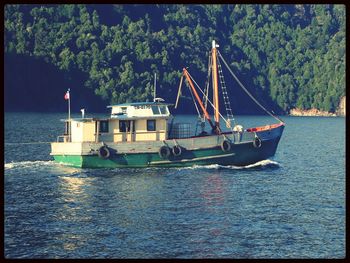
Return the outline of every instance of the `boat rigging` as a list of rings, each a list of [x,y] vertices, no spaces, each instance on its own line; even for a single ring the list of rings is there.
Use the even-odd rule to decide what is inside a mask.
[[[220,45],[217,45],[214,39],[212,42],[212,49],[209,57],[208,66],[208,75],[204,91],[203,91],[190,74],[186,68],[183,69],[183,74],[181,78],[175,105],[175,108],[177,108],[183,81],[183,77],[185,77],[192,96],[194,95],[195,100],[194,102],[198,115],[204,117],[200,120],[207,120],[211,127],[213,133],[218,134],[222,133],[220,126],[220,117],[224,120],[227,128],[233,129],[237,125],[233,116],[227,89],[223,74],[222,67],[220,61],[221,60],[232,76],[247,95],[262,109],[268,114],[283,124],[283,121],[275,115],[269,111],[255,99],[253,95],[248,91],[233,72],[217,48]],[[226,112],[226,118],[223,117],[219,109],[219,79]],[[207,110],[208,101],[213,108],[214,112],[214,123],[213,123]],[[210,77],[212,81],[213,95],[213,102],[211,102],[208,96]],[[198,95],[198,94],[193,84],[194,82],[197,88],[202,94],[202,100]],[[201,113],[200,113],[196,103],[200,104]],[[231,119],[233,122],[233,127],[231,124]]]

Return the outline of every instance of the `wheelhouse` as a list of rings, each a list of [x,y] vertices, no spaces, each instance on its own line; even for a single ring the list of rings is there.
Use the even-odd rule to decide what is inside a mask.
[[[62,137],[64,142],[116,142],[155,141],[166,140],[168,132],[167,121],[171,116],[168,108],[169,104],[157,102],[141,102],[139,103],[129,103],[107,106],[107,108],[111,108],[111,116],[108,118],[76,118],[68,120],[64,120],[66,123],[65,133]]]

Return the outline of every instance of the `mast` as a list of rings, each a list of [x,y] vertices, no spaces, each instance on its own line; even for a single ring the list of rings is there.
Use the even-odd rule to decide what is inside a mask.
[[[213,89],[213,93],[214,111],[215,128],[219,129],[219,105],[218,86],[218,81],[217,62],[217,51],[216,47],[219,47],[216,44],[215,40],[213,40],[212,43],[212,71]]]

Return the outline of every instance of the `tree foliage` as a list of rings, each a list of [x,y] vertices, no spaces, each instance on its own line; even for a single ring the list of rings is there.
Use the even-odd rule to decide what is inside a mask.
[[[345,95],[345,5],[166,5],[34,5],[5,5],[5,52],[41,58],[69,74],[80,74],[87,76],[85,87],[94,90],[95,94],[111,103],[129,102],[152,99],[153,74],[157,73],[158,92],[166,99],[174,99],[179,78],[183,67],[189,67],[204,79],[206,75],[208,52],[213,38],[220,43],[220,51],[243,82],[255,94],[261,96],[265,103],[270,103],[285,111],[295,107],[306,109],[313,107],[328,111],[335,111],[341,97]]]

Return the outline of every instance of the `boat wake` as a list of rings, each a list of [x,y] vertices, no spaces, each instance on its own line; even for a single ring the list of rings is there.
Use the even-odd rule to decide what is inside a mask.
[[[237,166],[231,165],[227,166],[215,164],[209,165],[199,166],[201,165],[195,165],[191,167],[187,167],[181,168],[180,169],[224,169],[238,170],[243,169],[255,169],[278,168],[280,167],[280,164],[278,162],[267,159],[265,160],[263,160],[256,163],[244,166]]]
[[[245,166],[227,166],[215,164],[209,165],[195,165],[190,167],[174,168],[176,169],[181,170],[192,169],[190,170],[205,169],[217,169],[215,170],[224,169],[238,170],[243,169],[258,169],[275,168],[279,168],[280,164],[278,162],[267,159],[268,160],[263,160],[256,163]],[[5,163],[4,166],[5,170],[21,169],[26,168],[39,168],[51,166],[56,166],[63,167],[58,163],[52,160],[49,161],[27,161],[13,162]],[[142,169],[150,170],[157,169],[153,167],[151,168],[140,168]],[[118,170],[123,168],[117,168]],[[158,169],[164,169],[163,167]]]
[[[4,165],[5,170],[14,169],[29,168],[46,166],[50,166],[55,165],[55,162],[53,161],[22,161],[18,162],[14,162],[6,163]]]

